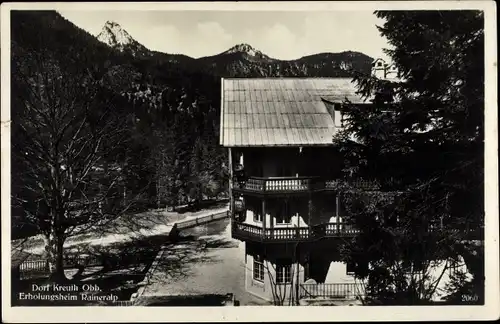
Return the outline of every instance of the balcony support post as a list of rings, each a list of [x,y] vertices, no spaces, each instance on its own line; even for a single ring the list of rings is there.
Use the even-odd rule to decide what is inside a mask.
[[[308,227],[311,227],[312,225],[311,220],[312,222],[312,213],[313,205],[312,198],[312,194],[313,193],[309,192],[308,201]]]
[[[263,216],[262,222],[262,226],[263,234],[265,237],[266,221],[267,217],[266,212],[266,205],[265,207],[266,199],[264,198],[262,198],[262,218]]]
[[[340,212],[340,195],[341,194],[337,193],[335,198],[336,200],[336,215],[335,215],[337,219],[338,222],[338,218],[340,215],[339,216]]]
[[[270,220],[269,225],[266,221],[266,224],[267,228],[272,229],[274,228],[274,220],[272,216],[271,214],[269,220]]]
[[[340,223],[340,201],[341,201],[340,197],[340,193],[338,191],[336,194],[335,200],[336,199],[336,213],[335,217],[336,221],[335,230],[339,233],[340,233],[341,227],[339,223]]]
[[[229,188],[230,204],[229,209],[232,215],[234,216],[234,206],[233,187],[233,174],[232,155],[232,149],[230,148],[228,148],[228,155],[229,179]]]

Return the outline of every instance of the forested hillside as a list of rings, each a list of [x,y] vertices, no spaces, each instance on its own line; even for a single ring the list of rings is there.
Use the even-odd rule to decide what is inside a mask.
[[[58,104],[71,114],[74,105],[75,112],[91,106],[99,117],[101,113],[114,116],[113,125],[121,130],[118,144],[109,140],[109,150],[96,160],[104,167],[113,166],[122,173],[121,181],[125,198],[134,197],[144,188],[146,193],[141,196],[142,208],[154,206],[174,206],[224,195],[227,187],[226,151],[218,145],[220,101],[220,77],[291,76],[348,76],[354,71],[369,72],[371,57],[355,52],[317,54],[292,61],[282,61],[270,58],[248,46],[238,46],[218,55],[197,59],[182,55],[174,55],[150,51],[132,39],[133,48],[122,42],[106,44],[79,28],[54,11],[13,11],[11,17],[12,63],[12,197],[14,223],[20,226],[30,223],[26,218],[27,211],[33,215],[41,212],[39,201],[43,200],[39,177],[43,177],[43,171],[32,170],[26,158],[27,154],[43,154],[46,149],[57,161],[47,161],[48,165],[66,168],[65,157],[33,142],[34,129],[51,130],[50,125],[42,119],[38,125],[29,119],[35,94],[44,94],[39,99],[40,106],[52,109],[56,118],[61,112],[56,108]],[[35,145],[38,151],[28,152],[30,146]],[[82,94],[90,89],[94,92],[86,97]],[[80,105],[86,98],[90,101],[85,105]],[[53,89],[52,98],[46,89]]]

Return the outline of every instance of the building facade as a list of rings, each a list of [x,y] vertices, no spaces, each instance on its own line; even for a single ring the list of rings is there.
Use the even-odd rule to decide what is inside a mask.
[[[343,103],[347,98],[351,104],[367,105],[356,93],[356,89],[350,78],[268,78],[262,79],[232,78],[222,80],[221,127],[220,144],[228,148],[229,154],[232,237],[245,242],[245,285],[248,292],[277,304],[288,305],[304,298],[324,297],[356,301],[363,295],[363,285],[354,278],[352,266],[341,261],[339,248],[341,241],[357,234],[357,230],[347,222],[339,182],[343,161],[339,150],[333,144],[333,136],[342,127]],[[370,181],[359,180],[353,184],[369,191],[377,188]],[[375,60],[373,74],[379,63]],[[381,67],[388,68],[383,61]]]
[[[245,271],[247,291],[261,298],[285,304],[309,294],[313,295],[326,293],[355,298],[357,286],[348,265],[340,262],[337,240],[355,235],[356,231],[352,226],[343,222],[344,213],[341,194],[337,189],[342,163],[340,152],[336,152],[332,142],[334,133],[342,126],[342,102],[347,97],[352,102],[364,103],[355,94],[355,89],[349,78],[318,78],[314,79],[223,79],[222,88],[221,144],[229,149],[229,165],[232,173],[231,192],[232,236],[245,242]],[[365,186],[369,184],[361,181],[358,185]]]

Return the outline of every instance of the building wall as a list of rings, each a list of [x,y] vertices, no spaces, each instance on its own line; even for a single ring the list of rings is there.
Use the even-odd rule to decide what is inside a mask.
[[[326,223],[331,223],[342,222],[344,217],[346,216],[346,211],[342,200],[342,196],[337,193],[323,193],[321,194],[314,195],[312,200],[313,204],[313,216],[311,219],[311,225],[321,224]]]
[[[462,258],[461,259],[454,267],[453,265],[450,269],[451,263],[448,261],[435,261],[431,268],[429,272],[431,282],[436,280],[443,274],[441,279],[437,287],[435,296],[434,296],[433,300],[437,301],[441,299],[445,294],[445,288],[450,282],[453,271],[463,272],[466,276],[466,280],[471,280],[472,276],[469,272]]]
[[[441,277],[435,293],[432,299],[435,301],[440,301],[446,294],[445,288],[450,282],[452,274],[455,271],[461,272],[465,274],[467,279],[465,280],[471,280],[472,276],[469,272],[463,260],[450,269],[450,263],[447,261],[434,261],[428,269],[428,273],[429,277],[426,282],[430,283],[435,282]],[[340,261],[331,261],[325,280],[325,283],[359,283],[360,281],[355,279],[353,275],[347,274],[347,265]],[[409,281],[412,275],[408,275],[408,279]]]
[[[340,176],[342,165],[342,158],[338,151],[332,147],[293,147],[287,148],[271,147],[267,148],[232,148],[232,154],[233,166],[242,163],[248,176],[263,177],[275,177],[320,176],[333,179]]]
[[[245,278],[246,286],[246,290],[250,293],[263,299],[270,301],[281,301],[284,305],[288,305],[288,303],[296,294],[297,283],[300,284],[304,282],[304,266],[296,263],[292,265],[292,275],[293,279],[291,284],[276,284],[276,263],[269,260],[264,260],[265,267],[264,280],[261,281],[254,279],[253,274],[254,256],[251,254],[246,254]],[[297,279],[297,265],[298,267],[298,282]]]
[[[290,293],[294,295],[297,293],[297,288],[301,289],[298,285],[306,283],[332,283],[339,284],[356,283],[353,276],[346,273],[347,266],[338,260],[338,251],[332,247],[334,243],[330,241],[328,250],[322,249],[321,244],[306,245],[302,245],[298,247],[294,244],[277,244],[269,245],[247,242],[245,245],[245,274],[246,290],[252,294],[267,300],[272,301],[276,293],[287,304],[291,297]],[[284,285],[275,285],[276,274],[274,270],[279,259],[288,259],[292,264],[292,284]],[[253,278],[253,272],[254,258],[257,254],[263,257],[267,266],[263,282]],[[297,276],[297,265],[298,267],[298,279]]]
[[[269,278],[270,273],[272,279],[276,277],[274,270],[279,258],[291,258],[293,273],[293,285],[306,283],[329,284],[357,284],[355,289],[362,289],[361,281],[352,275],[347,273],[347,266],[344,262],[340,261],[338,248],[335,248],[335,242],[329,242],[300,245],[297,250],[295,244],[262,244],[247,242],[245,246],[245,266],[246,290],[255,295],[266,300],[273,301],[273,286],[277,289],[274,281]],[[433,282],[442,276],[433,299],[438,302],[445,294],[445,287],[450,281],[452,271],[444,268],[450,265],[447,261],[434,261],[429,269],[427,282]],[[263,283],[253,279],[253,263],[255,255],[261,255],[269,263],[265,273]],[[460,271],[466,274],[468,280],[473,279],[462,260],[454,267],[455,271]],[[281,287],[281,291],[287,293],[282,295],[288,302],[289,294],[296,291],[295,286],[287,285]],[[299,277],[297,282],[295,275],[297,259],[299,263]],[[325,244],[329,247],[324,249],[321,244]]]
[[[281,224],[277,222],[277,215],[282,199],[272,199],[268,198],[265,203],[266,219],[266,228],[283,227],[302,227],[307,226],[307,199],[290,199],[289,202],[288,216],[290,217],[290,223],[286,224]],[[243,223],[259,226],[263,226],[262,222],[253,220],[256,214],[262,214],[262,200],[259,198],[252,198],[246,197],[246,217]]]
[[[262,282],[253,279],[253,266],[254,258],[252,255],[246,254],[245,271],[245,276],[246,290],[251,293],[257,296],[266,300],[272,301],[271,283],[268,276],[264,274],[264,281]]]
[[[346,263],[339,261],[331,261],[329,267],[328,272],[325,279],[325,283],[356,283],[354,276],[350,274],[347,274],[347,267]]]
[[[265,206],[266,214],[266,228],[306,227],[312,225],[340,222],[343,220],[342,215],[346,215],[341,200],[336,200],[338,196],[334,193],[328,193],[326,194],[317,194],[312,197],[313,209],[311,215],[311,224],[309,224],[309,197],[305,196],[299,197],[300,196],[288,198],[288,212],[287,214],[290,219],[290,223],[284,224],[277,222],[277,216],[280,206],[283,202],[283,198],[266,198]],[[245,218],[241,221],[244,223],[257,226],[263,226],[262,222],[254,220],[255,214],[262,215],[262,198],[250,197],[245,197],[245,205],[246,211],[244,214]],[[337,210],[337,204],[340,201],[339,207]]]

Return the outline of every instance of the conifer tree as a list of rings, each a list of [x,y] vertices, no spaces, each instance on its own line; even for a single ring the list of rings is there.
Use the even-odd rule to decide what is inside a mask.
[[[412,304],[427,303],[436,298],[439,284],[447,268],[459,262],[465,262],[472,276],[455,289],[479,297],[473,299],[478,303],[483,302],[484,267],[476,266],[478,256],[483,255],[480,240],[483,233],[484,211],[483,193],[484,183],[484,59],[483,14],[479,11],[376,11],[376,16],[385,20],[379,30],[391,47],[386,52],[400,73],[400,78],[395,81],[380,80],[372,76],[359,75],[355,78],[359,91],[373,105],[356,105],[346,102],[345,129],[334,139],[343,149],[346,159],[346,174],[371,179],[380,183],[379,191],[367,193],[352,187],[344,188],[351,219],[361,230],[361,234],[345,245],[344,258],[357,265],[356,275],[366,281],[368,302],[382,304]],[[432,270],[439,268],[439,274]]]

